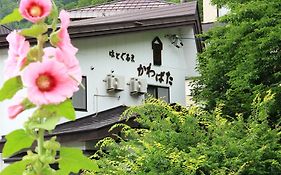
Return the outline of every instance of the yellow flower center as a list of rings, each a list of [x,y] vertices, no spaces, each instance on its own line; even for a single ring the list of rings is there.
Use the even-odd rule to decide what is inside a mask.
[[[36,80],[36,84],[39,90],[42,91],[51,91],[55,86],[55,80],[53,76],[46,74],[41,74]]]
[[[35,5],[31,6],[31,8],[29,10],[29,14],[33,17],[38,17],[42,15],[42,8],[41,7],[37,5]]]

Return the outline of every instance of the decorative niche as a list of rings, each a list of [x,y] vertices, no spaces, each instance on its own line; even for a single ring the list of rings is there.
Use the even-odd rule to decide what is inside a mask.
[[[163,44],[159,37],[155,37],[152,42],[153,58],[153,64],[159,66],[163,65],[162,64],[162,56]]]

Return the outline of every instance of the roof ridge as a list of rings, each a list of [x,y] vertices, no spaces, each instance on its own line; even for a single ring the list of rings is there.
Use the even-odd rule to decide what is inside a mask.
[[[71,26],[79,24],[80,26],[81,24],[81,22],[88,22],[95,20],[93,21],[98,21],[108,19],[120,19],[120,16],[122,16],[121,19],[124,16],[131,16],[133,14],[137,14],[135,13],[142,14],[148,14],[158,12],[162,12],[168,9],[173,8],[173,9],[176,8],[176,9],[181,8],[185,6],[192,6],[193,3],[196,3],[196,1],[192,1],[188,2],[179,4],[176,4],[172,6],[168,6],[159,8],[151,9],[143,9],[133,12],[124,13],[119,15],[108,16],[92,18],[78,20],[71,23]],[[183,10],[187,10],[189,9],[185,9]]]
[[[110,1],[99,4],[94,5],[90,5],[82,7],[80,7],[68,10],[69,12],[79,10],[81,10],[85,8],[91,8],[103,5],[110,4],[114,2],[115,3],[119,1],[126,1],[124,0],[113,0],[115,1]]]
[[[97,7],[111,4],[115,4],[119,2],[125,1],[129,1],[127,0],[113,0],[115,1],[105,2],[100,4],[85,6],[86,7],[81,7],[73,9],[68,10],[69,12],[81,10],[85,10],[83,9],[87,10],[87,8],[97,8]],[[153,1],[163,3],[169,4],[173,5],[171,4],[178,4],[173,2],[168,2],[165,0],[150,0]],[[134,1],[138,1],[136,0],[131,0]]]

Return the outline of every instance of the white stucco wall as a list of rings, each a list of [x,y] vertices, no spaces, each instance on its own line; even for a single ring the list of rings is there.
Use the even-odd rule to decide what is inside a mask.
[[[0,170],[4,168],[4,163],[2,159],[2,154],[0,152]]]
[[[211,2],[211,0],[203,0],[203,23],[208,23],[216,21],[217,15],[217,7],[212,5]]]
[[[203,0],[203,23],[209,23],[214,22],[218,19],[216,18],[219,17],[223,16],[229,12],[229,11],[230,10],[225,7],[219,8],[219,9],[215,6],[211,4],[211,0]]]
[[[9,165],[10,164],[5,164],[3,160],[2,159],[2,154],[0,152],[0,171]]]
[[[119,96],[120,96],[120,99],[107,97],[99,97],[95,98],[93,94],[104,95],[108,95],[106,91],[104,80],[107,74],[114,70],[113,74],[125,77],[125,82],[128,83],[131,77],[138,77],[138,74],[137,69],[140,65],[147,66],[151,63],[153,63],[153,53],[151,43],[154,37],[158,36],[163,41],[162,62],[162,66],[152,66],[152,68],[157,73],[164,71],[170,71],[174,79],[172,87],[164,83],[155,82],[155,78],[149,78],[145,75],[139,77],[140,78],[146,79],[148,84],[161,86],[170,87],[170,102],[176,102],[185,105],[185,86],[184,84],[185,76],[193,76],[198,75],[195,70],[196,60],[196,50],[195,41],[191,39],[183,40],[184,47],[178,49],[173,45],[171,44],[169,39],[164,36],[168,34],[177,34],[184,38],[194,38],[193,29],[190,27],[186,29],[169,29],[134,33],[130,33],[110,36],[111,37],[99,37],[74,40],[74,44],[80,49],[78,55],[84,75],[87,75],[88,110],[88,114],[93,113],[117,106],[122,105],[136,105],[141,103],[145,96],[132,97],[129,92],[129,86],[125,85],[124,91],[109,95]],[[123,52],[135,55],[135,63],[119,60],[109,57],[109,51],[112,50],[122,53]],[[78,116],[84,116],[86,112],[77,112]],[[90,70],[93,65],[94,70]],[[98,100],[98,107],[96,105]]]
[[[7,114],[7,108],[12,101],[10,100],[5,100],[4,102],[0,102],[0,112],[1,116],[0,127],[0,136],[5,135],[10,132],[14,129],[18,128],[22,128],[22,125],[27,118],[28,118],[30,111],[25,112],[21,115],[15,119],[13,120],[8,119]],[[3,70],[4,66],[4,61],[7,57],[7,49],[0,49],[0,71],[2,71],[0,78],[0,84],[1,88],[4,82]]]
[[[194,103],[191,91],[193,87],[192,86],[192,80],[187,80],[185,81],[185,85],[186,89],[185,87],[186,93],[186,102],[187,106],[190,106],[194,104]]]
[[[77,56],[80,62],[83,73],[87,78],[87,112],[77,112],[77,118],[82,117],[111,108],[121,105],[131,106],[140,104],[144,99],[144,95],[136,96],[131,96],[129,92],[129,87],[127,84],[132,77],[146,79],[147,84],[168,87],[170,88],[170,102],[185,105],[186,101],[185,77],[191,77],[198,76],[198,73],[195,71],[197,50],[194,38],[193,27],[188,27],[174,28],[131,33],[117,34],[109,36],[90,37],[77,39],[73,39],[73,44],[80,49]],[[6,110],[10,102],[6,101],[0,103],[1,122],[0,123],[0,135],[5,135],[15,129],[21,128],[24,122],[32,111],[25,112],[13,120],[8,119]],[[174,83],[170,85],[165,82],[160,83],[153,78],[149,78],[145,73],[139,77],[137,69],[140,65],[147,66],[152,62],[152,69],[157,73],[170,71]],[[124,90],[116,93],[110,94],[106,92],[106,84],[103,80],[105,79],[106,75],[111,73],[112,70],[114,75],[123,76],[125,80]],[[162,58],[162,66],[153,66],[153,58],[152,41],[157,35],[163,43]],[[116,52],[134,54],[134,58],[135,62],[129,62],[115,59],[108,56],[111,49]],[[183,47],[177,49],[165,35],[175,34],[182,38]],[[7,49],[0,49],[0,70],[3,70],[4,61],[7,57]],[[107,95],[115,97],[95,97],[95,95]],[[3,85],[3,76],[0,76],[0,84]],[[92,66],[95,69],[91,70]],[[2,161],[0,165],[2,166]]]
[[[20,116],[13,120],[8,119],[7,114],[7,108],[11,103],[13,101],[9,100],[4,100],[6,101],[0,102],[0,115],[1,113],[0,119],[1,117],[0,124],[0,136],[5,135],[10,132],[14,129],[22,128],[23,123],[24,123],[30,114],[31,111],[27,111],[20,115]],[[7,57],[8,51],[7,49],[0,49],[0,71],[2,72],[0,78],[0,84],[1,88],[4,82],[3,70],[4,68],[4,61]]]
[[[230,10],[225,7],[223,7],[219,9],[219,17],[226,15],[229,11]]]

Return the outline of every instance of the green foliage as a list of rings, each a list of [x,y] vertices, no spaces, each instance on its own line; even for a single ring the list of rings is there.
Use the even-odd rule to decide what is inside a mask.
[[[67,175],[71,172],[74,173],[78,173],[81,169],[85,169],[95,171],[95,172],[98,171],[98,167],[96,163],[91,160],[83,155],[83,153],[80,149],[76,148],[70,148],[62,147],[60,153],[60,160],[57,162],[59,162],[60,174],[64,174]]]
[[[29,148],[32,144],[34,142],[35,138],[31,137],[30,136],[26,131],[22,129],[18,129],[10,133],[5,137],[7,140],[7,141],[4,146],[3,151],[3,157],[9,157],[15,153],[25,148]]]
[[[67,119],[71,120],[75,120],[75,111],[72,103],[70,99],[67,100],[59,104],[55,105],[47,105],[43,107],[43,109],[55,114],[55,116],[64,117]]]
[[[3,24],[11,23],[12,22],[18,22],[22,20],[23,18],[20,13],[19,10],[20,9],[14,9],[14,11],[10,14],[8,15],[0,21],[1,26]]]
[[[15,174],[20,175],[20,174],[27,175],[22,173],[24,172],[26,165],[30,162],[26,161],[19,161],[21,162],[17,162],[9,166],[2,171],[1,170],[0,175],[17,175]]]
[[[266,91],[270,89],[276,94],[275,102],[271,104],[269,113],[272,117],[271,119],[274,123],[280,117],[281,113],[280,102],[281,104],[281,90],[280,86],[281,82],[281,54],[280,50],[281,34],[281,13],[280,8],[281,4],[281,0],[212,0],[220,6],[226,6],[231,10],[229,14],[219,19],[224,24],[210,30],[204,37],[208,40],[205,41],[206,47],[203,53],[199,54],[198,61],[198,69],[201,75],[198,82],[196,83],[197,87],[194,92],[197,100],[205,103],[207,109],[212,110],[219,104],[225,104],[222,108],[224,114],[230,115],[235,118],[236,113],[241,113],[245,116],[250,116],[251,104],[257,94],[264,96]]]
[[[22,81],[20,77],[18,76],[11,78],[5,82],[1,89],[0,90],[0,101],[6,100],[7,99],[11,99],[19,90],[23,88]]]
[[[144,105],[130,108],[124,115],[126,116],[137,115],[137,119],[143,129],[135,129],[119,124],[114,127],[122,127],[122,131],[117,140],[111,138],[107,138],[98,143],[99,149],[95,156],[101,171],[96,174],[108,175],[133,174],[142,175],[146,174],[157,175],[227,175],[231,174],[252,175],[276,175],[281,172],[281,147],[279,143],[280,139],[280,128],[271,128],[268,124],[266,115],[267,107],[270,103],[272,99],[272,95],[268,95],[266,99],[262,100],[258,97],[253,105],[252,115],[246,120],[240,116],[236,119],[232,121],[228,121],[222,114],[221,108],[217,108],[213,114],[197,108],[187,109],[178,105],[170,106],[161,101],[153,100],[148,100]],[[93,174],[90,172],[85,172],[86,175]]]
[[[47,118],[46,118],[44,122],[45,123],[36,123],[38,122],[29,123],[29,129],[33,129],[37,128],[44,129],[50,131],[54,129],[55,129],[56,126],[59,121],[60,121],[61,117],[55,116],[51,116]]]
[[[33,37],[35,38],[47,32],[48,28],[47,24],[35,24],[30,27],[31,28],[24,29],[19,33],[22,35],[28,37]]]
[[[16,0],[1,0],[0,3],[0,10],[1,8],[0,15],[0,19],[1,19],[7,15],[11,13],[12,13],[13,9],[17,7],[17,3]]]

